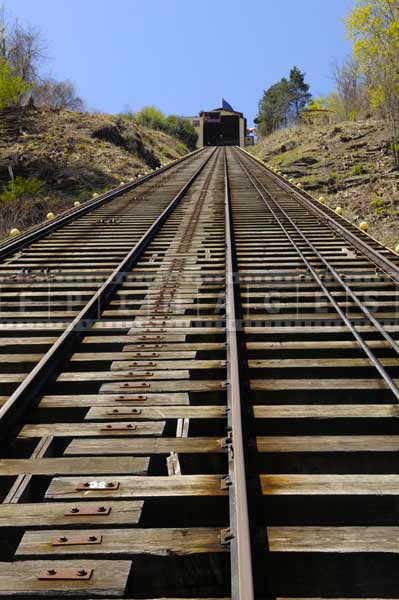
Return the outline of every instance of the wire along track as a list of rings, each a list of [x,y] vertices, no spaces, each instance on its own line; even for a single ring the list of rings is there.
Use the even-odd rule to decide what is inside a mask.
[[[207,148],[152,176],[61,218],[57,223],[33,230],[18,241],[1,245],[0,276],[0,434],[3,442],[0,463],[0,596],[60,599],[66,595],[75,598],[266,600],[272,598],[398,598],[397,499],[399,488],[397,419],[399,415],[399,359],[397,307],[398,257],[237,148]]]

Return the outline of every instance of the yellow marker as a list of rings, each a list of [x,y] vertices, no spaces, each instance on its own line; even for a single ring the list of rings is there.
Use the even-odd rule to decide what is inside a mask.
[[[98,196],[99,194],[95,192],[95,193],[92,194],[93,199],[94,198]]]
[[[299,189],[302,189],[303,187],[302,183],[298,183],[297,186]]]
[[[319,198],[319,202],[323,204],[327,203],[326,202],[326,200],[324,196],[320,196]]]
[[[78,201],[75,201],[74,203],[74,207],[78,207],[82,204]]]
[[[343,213],[343,209],[339,206],[337,207],[336,207],[335,211],[338,215],[342,215]]]
[[[53,220],[55,218],[55,214],[53,212],[49,212],[46,217],[49,220]]]
[[[369,227],[368,223],[366,221],[362,221],[359,226],[359,230],[360,229],[363,231],[367,231]]]
[[[20,235],[21,232],[20,231],[18,228],[13,228],[12,230],[11,228],[10,235],[12,237],[16,237],[14,236]]]
[[[396,244],[395,251],[398,255],[399,253],[399,243],[397,246]]]
[[[125,185],[125,182],[123,181],[121,181],[119,185],[121,186]]]
[[[294,179],[293,178],[289,178],[289,180],[287,180],[291,183],[294,183]]]

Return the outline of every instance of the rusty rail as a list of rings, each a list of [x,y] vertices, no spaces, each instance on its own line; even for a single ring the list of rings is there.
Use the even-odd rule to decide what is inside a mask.
[[[251,541],[248,508],[247,485],[243,429],[242,404],[240,389],[240,375],[237,330],[238,324],[236,306],[235,287],[234,248],[227,160],[225,153],[224,160],[225,204],[226,249],[226,329],[227,351],[227,377],[228,387],[227,392],[229,435],[227,445],[228,449],[229,477],[230,530],[227,534],[230,540],[231,561],[232,600],[254,600],[254,594]]]

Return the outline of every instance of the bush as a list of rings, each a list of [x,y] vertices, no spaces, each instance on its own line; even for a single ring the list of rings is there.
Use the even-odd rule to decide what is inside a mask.
[[[22,97],[28,90],[28,85],[17,75],[13,72],[8,62],[0,58],[0,110],[19,104]]]
[[[34,196],[41,190],[43,184],[39,179],[35,178],[30,179],[22,177],[17,177],[14,182],[12,180],[3,186],[0,195],[0,202],[10,202]]]
[[[171,115],[167,117],[160,110],[155,107],[148,106],[144,108],[135,115],[135,120],[143,126],[152,129],[162,131],[176,138],[185,144],[190,149],[194,149],[196,146],[198,136],[194,128],[189,121],[181,117]]]
[[[364,165],[360,164],[354,164],[352,168],[352,173],[355,175],[360,175],[364,173],[365,171]]]

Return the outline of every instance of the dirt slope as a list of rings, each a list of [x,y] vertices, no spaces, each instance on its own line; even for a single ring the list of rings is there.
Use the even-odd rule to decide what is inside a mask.
[[[332,207],[341,206],[347,218],[358,224],[362,220],[367,220],[370,226],[369,233],[387,245],[393,247],[399,242],[399,173],[395,168],[389,148],[389,135],[382,122],[374,120],[355,122],[346,122],[334,125],[315,128],[303,126],[277,132],[250,150],[258,157],[278,166],[282,172],[302,182],[305,188],[317,197],[324,195]]]
[[[152,131],[139,126],[132,119],[102,114],[88,114],[66,111],[44,110],[26,107],[21,114],[10,111],[0,112],[0,192],[3,185],[9,182],[8,165],[12,165],[15,176],[36,177],[42,182],[41,191],[33,198],[25,198],[16,202],[0,202],[0,236],[4,236],[14,226],[25,228],[43,220],[49,209],[57,213],[71,206],[74,200],[85,201],[95,192],[99,193],[150,169],[161,165],[186,153],[188,149],[177,140],[157,131]]]

